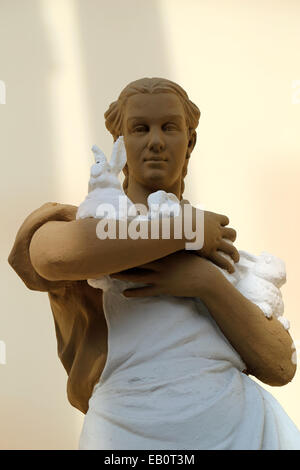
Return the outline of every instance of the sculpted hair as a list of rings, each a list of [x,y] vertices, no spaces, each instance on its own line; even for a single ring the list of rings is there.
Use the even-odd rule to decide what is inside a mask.
[[[195,129],[197,128],[201,114],[199,108],[189,99],[187,94],[183,88],[174,82],[163,78],[153,77],[155,78],[143,78],[129,83],[121,92],[117,100],[110,104],[109,109],[104,113],[106,127],[113,136],[115,142],[119,136],[123,135],[123,122],[126,103],[129,97],[140,93],[144,94],[173,93],[178,96],[183,106],[185,112],[187,129],[189,138],[194,132],[196,136],[196,132]],[[123,184],[123,188],[126,193],[128,182],[128,169],[127,162],[123,170],[125,177]],[[184,190],[184,182],[183,180],[186,174],[184,173],[181,184],[181,196]]]

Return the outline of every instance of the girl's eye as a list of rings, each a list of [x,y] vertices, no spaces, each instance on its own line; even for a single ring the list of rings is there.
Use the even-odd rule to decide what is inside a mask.
[[[164,126],[164,129],[168,131],[176,130],[176,126],[173,124],[168,124]]]
[[[148,130],[148,126],[144,125],[141,125],[134,127],[133,131],[138,133],[147,132]],[[177,130],[177,128],[175,124],[170,123],[163,126],[163,128],[164,130],[169,131]]]
[[[145,132],[147,130],[146,127],[147,126],[137,126],[134,128],[134,132]]]

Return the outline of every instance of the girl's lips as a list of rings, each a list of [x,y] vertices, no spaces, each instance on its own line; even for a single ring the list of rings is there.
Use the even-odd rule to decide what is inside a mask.
[[[162,159],[148,159],[144,162],[150,162],[154,163],[152,162],[157,163],[166,162],[166,160]]]

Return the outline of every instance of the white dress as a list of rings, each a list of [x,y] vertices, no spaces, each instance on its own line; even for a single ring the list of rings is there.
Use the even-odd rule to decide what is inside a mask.
[[[94,388],[85,417],[79,443],[79,450],[99,449],[110,450],[158,450],[179,449],[183,450],[218,449],[300,449],[300,432],[281,406],[271,394],[242,372],[247,367],[225,337],[201,300],[196,298],[166,296],[135,298],[126,298],[122,293],[125,288],[140,285],[106,277],[102,281],[104,311],[108,327],[108,355],[106,364],[99,381]]]
[[[108,354],[106,363],[100,379],[93,389],[79,441],[79,449],[129,450],[182,449],[300,449],[300,432],[271,394],[242,372],[247,367],[225,337],[200,299],[168,296],[133,298],[126,298],[122,293],[125,288],[142,285],[105,277],[99,280],[88,280],[89,284],[103,289],[103,306],[108,328]],[[223,273],[238,289],[241,293],[259,306],[266,316],[276,315],[285,328],[289,323],[283,317],[283,304],[279,288],[286,278],[282,261],[266,253],[257,258],[246,252],[239,251],[241,256],[235,276]],[[98,213],[98,205],[108,202],[117,205],[120,195],[125,196],[117,177],[126,162],[126,150],[121,136],[114,144],[110,167],[101,151],[97,150],[89,184],[89,194],[79,207],[76,218],[101,217]],[[158,202],[157,211],[164,210],[159,204],[179,202],[174,194],[160,190],[148,196],[148,206]],[[134,204],[128,197],[125,206]],[[115,212],[120,216],[119,205]]]

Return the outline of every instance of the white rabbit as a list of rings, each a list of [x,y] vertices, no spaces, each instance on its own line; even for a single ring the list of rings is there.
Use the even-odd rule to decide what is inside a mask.
[[[286,269],[284,261],[264,251],[261,254],[256,261],[253,268],[254,272],[258,277],[262,277],[266,280],[273,283],[279,289],[286,281]]]
[[[179,215],[181,209],[180,202],[174,193],[167,193],[163,190],[159,190],[150,194],[147,199],[150,212],[150,218],[156,218],[160,212],[163,216],[170,215],[170,210],[173,210],[175,216]]]
[[[166,217],[174,214],[176,216],[180,214],[181,209],[180,202],[176,196],[172,193],[168,193],[163,190],[157,190],[149,195],[147,198],[147,202],[149,209],[147,215],[137,215],[135,220],[148,220],[156,218],[160,214]]]
[[[239,262],[235,264],[235,271],[232,275],[219,268],[228,280],[230,280],[241,294],[254,303],[264,312],[265,316],[269,318],[273,315],[282,323],[285,329],[289,329],[290,325],[288,320],[283,317],[284,309],[284,305],[280,288],[286,281],[286,270],[284,261],[277,257],[264,251],[258,256],[252,254],[243,250],[239,250],[240,258]],[[222,253],[222,256],[229,258],[227,254]]]
[[[254,303],[264,312],[265,316],[269,318],[273,315],[281,322],[287,330],[289,327],[289,323],[287,319],[283,317],[284,309],[284,305],[280,288],[286,281],[286,270],[284,261],[264,251],[258,256],[250,255],[252,258],[252,266],[249,267],[248,271],[237,284],[236,287],[244,296]]]
[[[88,217],[102,218],[105,205],[109,204],[114,210],[117,219],[126,217],[126,210],[131,206],[130,201],[126,196],[122,189],[118,176],[126,162],[126,151],[122,135],[114,143],[110,162],[108,163],[106,157],[102,151],[95,145],[92,148],[96,162],[92,166],[90,172],[90,178],[88,188],[88,194],[85,199],[80,205],[77,212],[76,219],[82,219]],[[122,205],[121,201],[125,202]]]

